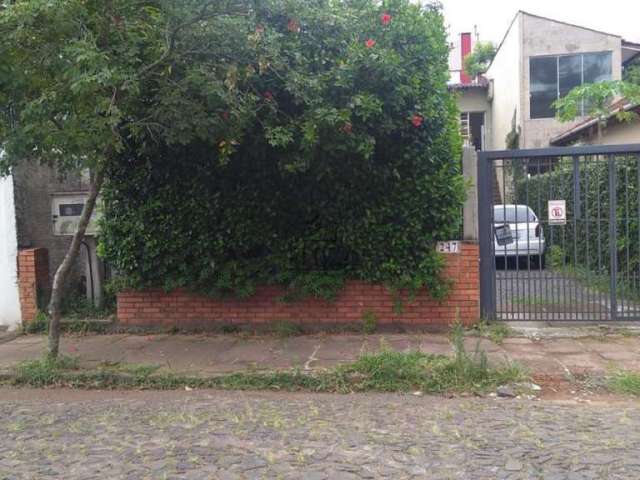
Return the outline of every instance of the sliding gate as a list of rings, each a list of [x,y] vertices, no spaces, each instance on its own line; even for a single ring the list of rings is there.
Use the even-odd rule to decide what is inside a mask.
[[[485,318],[509,321],[539,321],[552,322],[589,321],[599,322],[640,320],[640,145],[623,145],[480,152],[478,159],[479,234],[481,257],[481,307]]]

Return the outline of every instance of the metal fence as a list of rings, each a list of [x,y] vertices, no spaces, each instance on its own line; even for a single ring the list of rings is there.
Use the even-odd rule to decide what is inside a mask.
[[[640,145],[596,146],[510,151],[480,152],[478,158],[479,235],[481,255],[481,306],[484,317],[502,320],[544,321],[551,322],[640,320]]]

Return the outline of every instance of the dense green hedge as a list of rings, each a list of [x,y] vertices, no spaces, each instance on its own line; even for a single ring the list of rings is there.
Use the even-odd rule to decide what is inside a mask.
[[[574,161],[568,158],[560,160],[550,172],[538,175],[533,174],[528,179],[521,176],[516,182],[517,202],[529,204],[546,225],[548,219],[547,200],[566,199],[568,223],[564,226],[546,226],[545,233],[548,251],[554,246],[563,250],[565,264],[586,269],[598,273],[608,273],[610,264],[609,243],[610,211],[609,166],[606,157],[580,162],[580,192],[581,214],[577,219],[575,215]],[[623,275],[630,274],[637,275],[640,268],[640,238],[637,233],[640,214],[638,186],[638,159],[633,157],[619,157],[615,159],[616,183],[616,214],[618,269]]]
[[[258,283],[277,283],[292,286],[292,292],[330,297],[347,277],[414,289],[427,285],[435,295],[443,291],[439,277],[442,261],[433,248],[436,241],[453,237],[458,232],[464,188],[459,171],[460,142],[455,103],[447,90],[448,48],[442,14],[437,6],[419,7],[406,0],[379,2],[371,0],[299,0],[284,2],[261,2],[262,8],[241,21],[220,24],[219,36],[225,28],[246,30],[247,44],[236,46],[245,59],[233,78],[220,79],[231,94],[213,103],[216,121],[233,121],[233,131],[220,130],[210,143],[145,147],[143,155],[134,147],[109,173],[104,195],[101,252],[131,286],[193,287],[213,293],[251,294]]]

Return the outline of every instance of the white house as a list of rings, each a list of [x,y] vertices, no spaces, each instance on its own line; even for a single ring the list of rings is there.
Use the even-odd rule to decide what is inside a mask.
[[[482,128],[484,132],[482,148],[498,150],[513,147],[511,142],[516,136],[518,148],[535,148],[548,147],[553,139],[585,121],[586,117],[578,118],[572,123],[562,123],[555,118],[553,102],[581,84],[621,78],[624,66],[640,54],[640,45],[625,41],[619,36],[519,11],[515,16],[498,48],[496,56],[483,78],[477,79],[460,78],[459,82],[455,81],[456,73],[452,62],[452,89],[459,92],[458,103],[461,113],[461,126],[464,135],[467,130],[474,131],[472,112],[484,109]],[[469,120],[469,126],[465,125],[465,119]]]

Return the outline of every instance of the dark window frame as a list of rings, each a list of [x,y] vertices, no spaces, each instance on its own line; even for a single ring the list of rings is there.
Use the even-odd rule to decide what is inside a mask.
[[[555,112],[549,116],[552,107],[545,108],[545,105],[538,105],[534,108],[534,103],[533,84],[532,80],[534,76],[533,71],[533,63],[545,59],[555,59],[555,70],[556,82],[555,80],[556,91],[555,100],[561,98],[560,78],[561,69],[559,60],[563,58],[569,60],[576,57],[580,57],[580,85],[584,85],[585,73],[585,56],[608,55],[609,59],[608,63],[609,67],[608,80],[613,79],[613,51],[609,50],[601,51],[583,52],[571,54],[533,56],[529,57],[529,118],[533,120],[555,118]],[[580,115],[585,116],[585,109],[583,104]],[[543,112],[540,114],[533,114],[539,111]],[[537,98],[544,96],[540,94]]]

